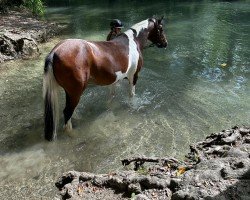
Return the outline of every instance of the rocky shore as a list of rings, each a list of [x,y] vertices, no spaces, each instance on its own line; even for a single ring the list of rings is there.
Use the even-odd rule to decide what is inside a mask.
[[[58,26],[54,23],[50,23],[46,21],[37,19],[29,12],[25,10],[20,11],[16,10],[12,10],[5,14],[0,14],[0,63],[2,62],[19,58],[23,58],[25,59],[39,55],[38,43],[46,42],[50,38],[56,34],[57,34],[59,30]]]
[[[122,165],[127,166],[134,165],[133,170],[123,169],[125,170],[106,174],[96,174],[84,172],[71,171],[62,175],[55,184],[59,191],[59,195],[54,199],[102,199],[109,200],[113,199],[154,200],[191,200],[202,199],[235,200],[250,200],[250,128],[245,126],[241,127],[236,126],[231,129],[212,134],[203,141],[190,145],[190,153],[181,161],[174,158],[150,158],[143,156],[129,158],[122,160]]]

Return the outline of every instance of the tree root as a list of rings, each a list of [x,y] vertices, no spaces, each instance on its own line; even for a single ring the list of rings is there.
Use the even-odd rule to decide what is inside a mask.
[[[160,163],[163,166],[169,165],[174,166],[179,166],[177,165],[181,163],[176,159],[174,158],[157,158],[159,157],[151,158],[143,156],[139,156],[139,157],[126,158],[126,159],[121,160],[123,166],[126,166],[133,162],[134,162],[134,170],[136,171],[146,162]]]

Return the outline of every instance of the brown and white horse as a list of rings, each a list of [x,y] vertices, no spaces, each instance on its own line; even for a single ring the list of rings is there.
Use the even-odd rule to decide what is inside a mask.
[[[108,85],[113,84],[122,79],[127,78],[130,84],[130,94],[132,97],[135,93],[135,85],[138,78],[138,74],[141,69],[143,64],[142,51],[145,47],[148,40],[160,48],[167,47],[167,41],[163,29],[162,19],[150,18],[138,23],[134,25],[128,30],[119,36],[110,41],[88,41],[80,39],[68,39],[61,42],[55,46],[46,58],[44,70],[43,91],[45,106],[44,116],[45,128],[44,130],[46,139],[50,141],[56,139],[56,132],[58,121],[58,102],[57,95],[58,85],[62,87],[66,94],[66,105],[63,112],[64,114],[65,123],[64,127],[67,131],[72,129],[71,118],[83,92],[87,86],[88,82],[93,82],[98,85]]]

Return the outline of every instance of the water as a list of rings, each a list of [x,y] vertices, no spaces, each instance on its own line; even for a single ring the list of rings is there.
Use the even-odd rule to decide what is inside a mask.
[[[53,184],[64,171],[75,170],[105,173],[118,168],[122,168],[120,160],[126,157],[142,154],[149,156],[174,156],[181,159],[188,150],[189,144],[200,140],[209,133],[219,131],[237,124],[250,124],[250,100],[249,33],[250,5],[246,1],[238,2],[174,2],[158,1],[151,5],[150,1],[136,2],[108,1],[112,3],[99,3],[95,1],[80,3],[76,1],[61,1],[61,7],[52,7],[56,1],[52,1],[47,10],[47,18],[70,27],[58,37],[46,44],[40,45],[41,53],[40,57],[31,60],[15,61],[1,64],[0,95],[1,118],[0,125],[0,156],[0,199],[51,199],[57,192]],[[109,19],[118,18],[124,22],[126,30],[132,25],[151,16],[156,13],[163,14],[166,19],[165,29],[168,36],[169,47],[165,49],[149,48],[144,51],[144,67],[139,75],[135,98],[131,100],[128,96],[128,84],[126,80],[117,85],[115,98],[109,102],[109,88],[92,86],[87,88],[73,117],[74,131],[69,135],[62,132],[62,110],[64,106],[64,93],[60,93],[61,116],[58,141],[49,143],[42,138],[43,128],[42,78],[44,57],[56,43],[62,39],[71,37],[92,40],[104,40],[109,31]]]

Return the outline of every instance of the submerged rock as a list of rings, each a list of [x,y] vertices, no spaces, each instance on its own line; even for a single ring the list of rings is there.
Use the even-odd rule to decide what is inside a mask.
[[[95,174],[83,172],[70,171],[61,176],[56,183],[61,199],[133,199],[137,200],[158,199],[174,200],[195,199],[249,199],[250,195],[250,146],[249,142],[250,132],[250,127],[234,127],[231,129],[212,134],[203,141],[197,143],[190,146],[190,152],[186,157],[186,161],[179,161],[173,158],[148,158],[144,156],[122,160],[123,165],[128,165],[133,162],[135,165],[134,171],[121,171],[108,174]]]

